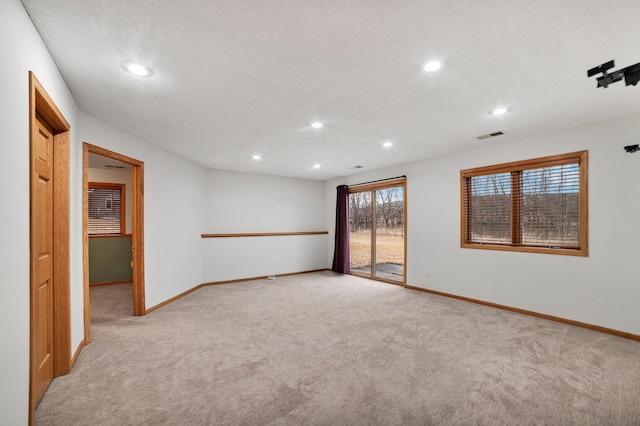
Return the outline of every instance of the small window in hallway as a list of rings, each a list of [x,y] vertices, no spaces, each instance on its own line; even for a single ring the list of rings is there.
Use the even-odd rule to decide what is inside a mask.
[[[124,218],[125,206],[125,184],[104,183],[90,182],[88,188],[88,231],[89,235],[123,235],[125,232],[125,222]]]

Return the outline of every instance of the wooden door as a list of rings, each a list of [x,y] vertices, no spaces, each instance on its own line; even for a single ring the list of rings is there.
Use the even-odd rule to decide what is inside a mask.
[[[54,305],[53,258],[53,133],[51,128],[38,114],[32,128],[31,169],[31,290],[31,401],[34,408],[39,402],[54,376],[53,337]]]

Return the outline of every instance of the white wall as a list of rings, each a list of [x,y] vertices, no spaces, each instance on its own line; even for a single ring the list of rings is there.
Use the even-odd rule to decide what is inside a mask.
[[[249,233],[326,231],[323,214],[324,198],[322,182],[316,181],[213,170],[208,171],[206,199],[207,205],[205,223],[202,233]],[[210,282],[296,272],[326,268],[326,234],[305,236],[251,237],[231,238],[208,238],[203,240],[204,282]]]
[[[145,253],[145,285],[146,307],[150,308],[202,283],[202,244],[200,236],[202,232],[205,205],[203,196],[205,192],[206,170],[198,165],[167,152],[148,142],[120,130],[87,114],[79,112],[79,134],[82,141],[89,143],[144,162],[144,231]]]
[[[129,235],[132,231],[132,170],[115,170],[100,168],[90,168],[88,174],[89,182],[112,183],[125,184],[125,232]]]
[[[71,125],[71,207],[72,221],[70,241],[71,265],[72,320],[75,325],[72,329],[72,352],[83,338],[82,314],[78,315],[78,300],[82,300],[82,277],[81,250],[81,229],[75,225],[79,216],[81,165],[78,161],[79,149],[77,134],[77,107],[66,85],[19,0],[2,0],[0,4],[0,56],[2,60],[0,67],[0,114],[2,121],[0,128],[0,191],[3,195],[0,220],[0,269],[2,276],[0,283],[0,341],[2,345],[0,352],[0,423],[9,425],[28,424],[29,362],[29,133],[28,71],[32,70]]]
[[[204,169],[77,110],[74,100],[56,66],[21,4],[18,0],[3,0],[0,4],[0,54],[4,59],[0,68],[0,113],[3,119],[0,128],[0,190],[5,196],[0,214],[0,269],[3,275],[0,284],[0,366],[0,424],[26,424],[28,420],[29,366],[29,162],[28,71],[32,69],[71,125],[70,180],[71,351],[75,352],[84,337],[82,241],[82,141],[88,142],[145,162],[145,238],[146,308],[151,307],[203,282],[203,232],[241,232],[314,230],[323,229],[322,183],[250,176],[235,175],[233,184],[251,198],[234,200],[242,207],[254,207],[253,216],[239,218],[237,210],[215,208],[213,216],[205,210],[219,194],[230,196],[243,192],[226,193],[228,175],[211,172],[209,176]],[[289,272],[326,267],[326,240],[324,236],[314,236],[269,243],[267,238],[259,244],[267,244],[252,257],[253,244],[244,244],[240,250],[248,250],[240,272],[218,256],[208,257],[207,272],[213,262],[222,267],[207,276],[208,281],[271,273]],[[267,254],[278,260],[291,257],[291,262],[276,263],[282,270],[265,268],[258,258]],[[271,200],[273,194],[280,201],[265,210],[263,202]],[[248,193],[243,182],[254,184]],[[223,189],[209,187],[213,181]]]
[[[633,116],[470,152],[436,158],[325,183],[304,180],[206,170],[79,111],[67,87],[19,0],[0,1],[0,114],[2,121],[0,128],[0,193],[5,194],[0,212],[0,343],[0,424],[27,424],[28,414],[29,350],[29,162],[28,71],[32,69],[71,125],[71,227],[70,231],[72,352],[83,339],[82,226],[82,140],[145,162],[145,241],[146,307],[151,307],[204,282],[326,268],[331,263],[334,222],[335,186],[404,174],[408,175],[408,283],[410,284],[640,334],[640,266],[637,243],[640,235],[640,197],[636,186],[640,181],[640,154],[625,154],[621,147],[639,142],[640,116]],[[590,254],[588,258],[466,249],[459,248],[459,169],[574,151],[590,149],[589,191],[590,203]],[[329,230],[329,236],[273,237],[201,240],[200,233],[283,232]],[[429,279],[423,275],[427,267],[431,272]]]
[[[335,187],[339,184],[347,184],[407,174],[408,232],[407,284],[575,320],[640,335],[640,263],[638,259],[640,232],[640,154],[625,154],[623,146],[640,142],[640,115],[580,127],[521,141],[412,163],[378,172],[329,181],[325,186],[325,219],[330,232],[334,231]],[[589,149],[589,257],[580,257],[470,249],[460,249],[460,184],[459,171],[463,169],[576,151]],[[333,248],[329,242],[328,257],[333,258]],[[424,276],[427,267],[431,277]]]

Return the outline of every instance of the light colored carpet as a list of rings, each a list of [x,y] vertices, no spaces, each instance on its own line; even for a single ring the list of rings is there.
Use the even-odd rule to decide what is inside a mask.
[[[114,285],[96,286],[90,287],[90,317],[92,330],[97,329],[99,333],[103,324],[109,326],[111,322],[133,316],[133,304],[132,283],[123,283]]]
[[[133,317],[126,313],[98,315],[103,319],[92,324],[93,342],[83,350],[71,374],[55,379],[36,411],[36,425],[261,425],[265,424],[354,425],[640,425],[640,343],[571,326],[354,277],[324,272],[260,281],[205,287],[144,317]],[[114,286],[95,289],[122,293],[122,304],[111,302],[115,307],[131,302],[130,286]]]

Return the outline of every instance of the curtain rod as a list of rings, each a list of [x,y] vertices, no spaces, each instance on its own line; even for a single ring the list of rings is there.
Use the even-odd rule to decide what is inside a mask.
[[[400,176],[383,179],[376,180],[365,182],[349,185],[347,185],[347,187],[351,187],[363,185],[380,182],[384,182],[385,181],[398,179],[402,178],[406,179],[406,175],[402,175]]]

